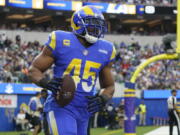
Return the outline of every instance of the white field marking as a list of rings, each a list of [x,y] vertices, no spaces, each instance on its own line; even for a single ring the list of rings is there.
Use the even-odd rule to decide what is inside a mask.
[[[143,134],[146,135],[169,135],[169,126],[165,126],[161,127],[149,132],[150,133]],[[178,135],[177,131],[177,127],[175,125],[173,128],[173,135]]]

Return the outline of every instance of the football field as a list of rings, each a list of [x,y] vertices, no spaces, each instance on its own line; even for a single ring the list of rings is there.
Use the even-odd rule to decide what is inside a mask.
[[[95,128],[91,130],[91,135],[123,135],[123,131],[122,129],[118,130],[107,130],[103,128]],[[137,127],[137,135],[144,135],[144,134],[157,128],[159,127],[148,126],[146,127]],[[32,135],[32,133],[30,132],[0,132],[0,135]],[[45,135],[42,133],[40,134],[38,135]]]

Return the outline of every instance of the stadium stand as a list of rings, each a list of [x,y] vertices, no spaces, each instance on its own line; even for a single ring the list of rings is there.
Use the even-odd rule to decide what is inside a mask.
[[[0,82],[17,82],[26,83],[30,82],[26,75],[27,75],[28,71],[28,67],[32,61],[33,58],[41,51],[42,47],[42,45],[40,45],[38,41],[31,42],[27,42],[21,43],[21,39],[18,39],[18,36],[16,36],[16,41],[14,42],[10,39],[7,38],[3,39],[4,37],[1,36],[0,43],[0,65]]]
[[[114,73],[116,80],[116,81],[121,82],[128,81],[130,78],[133,72],[140,63],[151,57],[164,52],[162,46],[159,46],[155,43],[151,49],[149,46],[140,47],[142,46],[137,43],[134,43],[130,45],[124,44],[126,43],[122,43],[118,46],[117,50],[118,52],[116,58],[116,65],[114,68]],[[152,64],[145,70],[140,74],[138,81],[138,88],[141,89],[154,89],[158,88],[163,89],[170,89],[174,88],[175,89],[179,89],[180,87],[180,81],[177,80],[180,76],[180,67],[175,65],[179,65],[179,61],[171,60],[168,61],[162,61]]]
[[[119,3],[134,4],[138,4],[153,5],[168,6],[172,6],[176,5],[176,2],[178,1],[174,0],[82,0],[85,2],[107,2],[111,3],[109,2],[113,3],[111,2],[115,3]]]
[[[1,58],[0,61],[1,65],[0,70],[0,82],[19,82],[26,83],[30,82],[26,75],[28,72],[27,68],[30,64],[33,58],[41,51],[42,47],[38,41],[28,42],[21,43],[21,38],[17,35],[14,43],[12,39],[8,39],[8,37],[3,37],[6,35],[1,35],[0,42],[0,54]],[[159,45],[155,44],[151,47],[147,46],[142,46],[137,43],[127,44],[123,42],[116,45],[117,50],[116,62],[114,68],[113,73],[117,82],[122,83],[130,79],[130,77],[135,69],[140,63],[153,56],[163,53],[163,47]],[[179,62],[174,60],[168,61],[163,61],[155,63],[149,66],[148,69],[144,70],[141,74],[138,81],[138,89],[155,89],[157,88],[162,89],[172,89],[170,88],[180,89],[180,81],[178,81],[180,74],[179,66],[174,66],[179,64]],[[48,73],[53,71],[49,70]],[[170,64],[171,66],[166,67]]]
[[[159,25],[162,27],[155,27],[154,29],[146,27],[147,26],[141,26],[140,28],[132,29],[129,27],[128,29],[128,26],[123,26],[119,25],[119,26],[115,23],[111,22],[113,26],[114,25],[117,25],[116,29],[112,29],[107,33],[112,34],[123,34],[130,35],[128,34],[139,35],[163,35],[167,33],[168,33],[167,26],[164,26],[163,24]],[[30,26],[22,24],[12,23],[8,24],[0,24],[0,30],[18,30],[31,31],[46,32],[50,32],[54,30],[60,29],[61,30],[69,30],[71,29],[66,27],[51,26],[51,24],[50,24],[46,26],[38,26],[38,27],[34,25]],[[174,27],[172,30],[172,33],[175,33]],[[164,27],[163,29],[161,28]]]

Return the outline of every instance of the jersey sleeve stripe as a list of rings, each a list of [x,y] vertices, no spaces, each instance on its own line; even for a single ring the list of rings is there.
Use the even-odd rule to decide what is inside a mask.
[[[56,37],[55,32],[52,32],[51,37],[51,41],[49,46],[54,50],[56,46]]]
[[[59,135],[57,125],[55,118],[54,113],[55,112],[51,111],[49,113],[50,125],[52,129],[53,135]]]
[[[114,46],[113,45],[113,50],[111,55],[110,60],[114,59],[116,54],[116,50]]]

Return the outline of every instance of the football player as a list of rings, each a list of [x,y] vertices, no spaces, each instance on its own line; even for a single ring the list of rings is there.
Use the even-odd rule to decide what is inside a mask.
[[[59,30],[51,33],[47,42],[41,53],[35,58],[29,70],[29,76],[34,83],[42,87],[52,91],[52,95],[49,96],[46,102],[44,111],[48,113],[48,121],[51,131],[52,135],[87,135],[87,131],[88,121],[89,117],[99,110],[105,105],[108,100],[112,98],[114,91],[114,81],[111,73],[111,69],[112,63],[115,58],[115,49],[113,46],[113,44],[107,41],[100,39],[104,37],[104,34],[107,30],[107,26],[105,22],[103,14],[96,8],[92,6],[84,6],[79,10],[75,12],[72,16],[71,21],[72,32],[67,32]],[[76,84],[76,89],[73,100],[67,105],[63,107],[59,106],[54,98],[61,86],[61,76],[68,74],[72,76]],[[100,82],[101,88],[105,90],[98,96],[93,96],[93,92],[95,85],[96,81],[98,77]],[[44,77],[43,73],[49,68],[54,64],[54,76],[52,80],[48,80]]]

